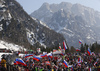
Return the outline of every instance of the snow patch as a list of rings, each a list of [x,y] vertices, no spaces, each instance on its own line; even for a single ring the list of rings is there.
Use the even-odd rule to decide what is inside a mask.
[[[21,46],[14,44],[10,43],[0,40],[0,49],[7,49],[8,50],[9,49],[14,51],[18,51],[25,50],[26,52],[26,49]]]
[[[6,22],[7,27],[9,24],[9,22]]]
[[[73,32],[69,29],[65,28],[63,29],[72,33]]]
[[[42,47],[43,46],[46,50],[46,45],[42,43],[40,43]]]
[[[10,13],[8,13],[8,20],[11,20],[12,17]]]
[[[49,28],[46,24],[41,21],[40,20],[40,24],[48,28]]]
[[[88,36],[87,35],[87,39],[90,39],[92,37]]]
[[[63,8],[61,10],[63,13]]]
[[[3,25],[2,23],[0,26],[0,31],[4,30],[3,29],[2,27]]]
[[[37,39],[35,38],[35,34],[29,30],[27,29],[26,28],[27,32],[27,38],[30,44],[33,45],[37,42]]]
[[[5,18],[4,17],[5,16],[0,17],[0,21],[1,21]]]
[[[36,39],[38,38],[38,35],[36,35],[32,32],[30,30],[26,29],[27,31],[27,38],[30,44],[33,45],[37,43],[37,42],[41,43],[39,44],[45,48],[46,48],[46,45],[42,42],[44,42],[45,35],[46,34],[42,33],[43,37],[44,38],[40,40]]]
[[[42,22],[44,19],[42,20],[41,18],[41,21],[38,21],[36,18],[32,17],[33,20],[42,25],[50,29],[46,24]]]

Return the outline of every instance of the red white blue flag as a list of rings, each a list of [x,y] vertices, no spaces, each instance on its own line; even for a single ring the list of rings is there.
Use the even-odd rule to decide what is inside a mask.
[[[63,43],[64,50],[68,49],[67,48],[65,41]]]
[[[91,55],[91,51],[88,47],[87,53],[90,55]]]
[[[25,59],[26,58],[34,55],[32,54],[29,54],[25,55]]]
[[[66,61],[64,59],[63,63],[66,68],[68,67],[68,65]]]
[[[79,44],[83,43],[81,42],[83,41],[79,40]]]
[[[26,63],[20,58],[18,58],[15,60],[16,64],[20,64],[24,66],[26,66]]]
[[[48,53],[47,56],[51,58],[52,58],[52,53]]]
[[[42,53],[41,57],[47,57],[47,53],[43,54]]]
[[[37,56],[34,56],[33,59],[37,61],[40,61],[41,58]]]
[[[73,69],[73,66],[71,66],[71,71],[75,71]]]

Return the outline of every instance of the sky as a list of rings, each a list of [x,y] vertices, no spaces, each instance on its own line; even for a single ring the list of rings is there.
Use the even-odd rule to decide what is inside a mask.
[[[41,7],[44,2],[46,2],[50,4],[54,4],[52,3],[58,4],[62,2],[69,2],[73,4],[78,3],[85,6],[92,8],[95,10],[100,12],[100,0],[15,0],[20,3],[24,10],[29,14],[30,14]]]

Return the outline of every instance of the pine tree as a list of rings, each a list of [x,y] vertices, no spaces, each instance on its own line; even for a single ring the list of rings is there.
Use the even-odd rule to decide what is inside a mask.
[[[85,49],[83,46],[83,44],[81,44],[81,52],[84,53]]]

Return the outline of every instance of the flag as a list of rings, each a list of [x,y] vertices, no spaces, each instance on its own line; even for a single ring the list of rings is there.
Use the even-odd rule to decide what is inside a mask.
[[[71,66],[71,71],[75,71],[73,69],[73,66]]]
[[[94,52],[91,52],[91,55],[96,56]]]
[[[79,44],[83,43],[81,42],[83,41],[79,40]]]
[[[62,50],[60,45],[59,48],[61,50]]]
[[[92,71],[90,67],[88,71]]]
[[[52,53],[48,53],[47,56],[51,58],[52,58]]]
[[[97,57],[96,63],[95,61],[94,66],[96,65],[99,59]]]
[[[58,50],[54,49],[53,48],[53,52],[56,52]]]
[[[68,49],[67,48],[66,43],[65,45],[65,40],[63,43],[64,50]]]
[[[81,63],[82,62],[81,55],[78,59],[78,63]]]
[[[50,65],[50,62],[48,61],[45,62],[46,65]]]
[[[80,56],[78,59],[78,62],[82,61],[81,60]]]
[[[20,64],[24,66],[26,66],[26,63],[20,58],[18,58],[15,60],[15,64]]]
[[[26,61],[27,63],[29,60],[29,58],[27,58]]]
[[[41,58],[37,56],[34,56],[33,59],[37,61],[40,61]]]
[[[37,48],[37,52],[41,52],[41,49],[39,48]]]
[[[91,52],[89,48],[88,48],[87,52],[90,56],[91,54]]]
[[[59,68],[55,65],[54,64],[54,68],[58,69]]]
[[[61,51],[59,48],[58,51]]]
[[[97,60],[94,64],[94,67],[97,63]]]
[[[62,51],[61,55],[64,56],[64,53]]]
[[[16,61],[14,61],[14,65],[17,65]]]
[[[81,66],[80,62],[79,64],[78,62],[78,66]]]
[[[47,57],[47,53],[43,54],[42,53],[41,57]]]
[[[76,49],[76,51],[80,51],[80,49]]]
[[[81,55],[78,59],[78,66],[81,66],[82,61],[83,62],[81,58]]]
[[[29,54],[25,55],[25,59],[26,58],[34,55],[32,54]]]
[[[66,68],[68,67],[68,65],[66,61],[64,59],[63,63]]]

